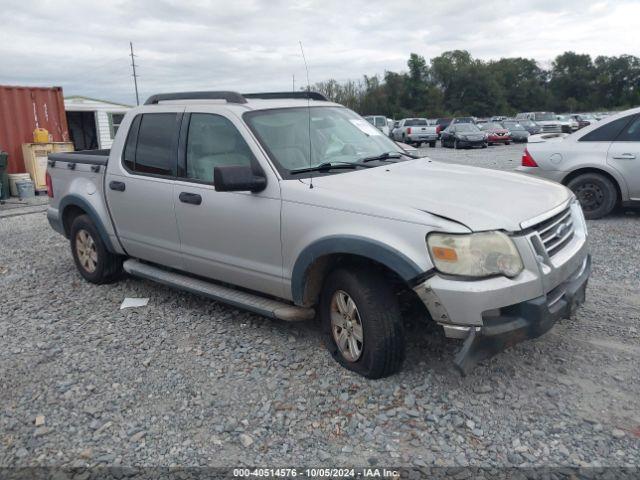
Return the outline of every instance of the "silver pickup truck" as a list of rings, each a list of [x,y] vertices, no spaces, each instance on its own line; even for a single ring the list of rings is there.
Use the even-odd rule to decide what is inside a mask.
[[[465,374],[477,363],[518,342],[541,335],[583,302],[590,269],[586,226],[580,206],[566,187],[530,176],[443,163],[411,156],[359,115],[314,93],[239,94],[234,92],[193,92],[156,95],[126,114],[110,151],[51,154],[47,177],[51,199],[47,216],[52,227],[70,240],[74,262],[84,279],[99,284],[117,280],[124,272],[212,298],[267,316],[288,321],[318,318],[322,323],[326,347],[341,365],[372,379],[398,372],[405,356],[404,316],[411,312],[442,327],[446,336],[464,341],[453,363]]]

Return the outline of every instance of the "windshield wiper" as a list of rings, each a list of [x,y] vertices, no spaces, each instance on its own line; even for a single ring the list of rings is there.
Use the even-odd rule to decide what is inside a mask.
[[[334,169],[354,169],[360,167],[369,167],[364,165],[350,162],[325,162],[313,167],[309,167],[292,170],[288,173],[295,174],[318,171],[326,171]]]
[[[371,156],[360,159],[359,162],[364,163],[375,161],[387,161],[394,162],[402,156],[406,156],[410,158],[422,158],[408,153],[406,152],[392,151],[390,152],[386,152],[379,155]]]

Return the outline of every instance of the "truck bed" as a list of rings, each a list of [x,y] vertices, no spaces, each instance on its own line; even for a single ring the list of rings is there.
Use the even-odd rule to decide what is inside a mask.
[[[80,163],[81,164],[98,165],[105,166],[107,165],[110,152],[110,149],[104,149],[100,150],[88,150],[72,152],[67,152],[53,153],[48,155],[50,165],[58,161],[76,164]]]

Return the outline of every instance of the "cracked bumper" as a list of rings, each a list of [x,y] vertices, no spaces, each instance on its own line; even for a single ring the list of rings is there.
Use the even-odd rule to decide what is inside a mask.
[[[557,286],[553,291],[546,295],[527,301],[501,308],[497,314],[484,317],[484,326],[471,328],[460,352],[456,355],[454,363],[464,376],[469,373],[478,362],[489,358],[511,346],[523,341],[539,337],[551,329],[558,320],[569,317],[585,300],[585,293],[591,269],[591,257],[588,256],[580,270],[575,273],[573,277],[566,282]]]

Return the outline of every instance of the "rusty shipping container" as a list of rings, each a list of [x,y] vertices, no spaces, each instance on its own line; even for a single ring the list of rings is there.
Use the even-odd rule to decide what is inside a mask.
[[[0,149],[9,153],[8,173],[21,173],[26,172],[21,147],[23,143],[33,142],[33,131],[37,128],[46,128],[52,136],[52,140],[58,142],[69,140],[68,130],[64,106],[62,87],[34,87],[6,86],[0,85]]]

